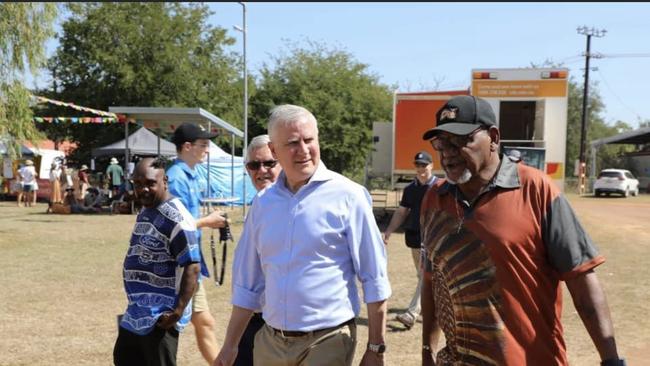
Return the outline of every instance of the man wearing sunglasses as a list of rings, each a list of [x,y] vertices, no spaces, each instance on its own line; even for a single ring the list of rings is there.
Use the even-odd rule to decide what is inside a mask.
[[[226,222],[220,211],[216,210],[204,217],[200,216],[200,207],[201,189],[198,176],[194,167],[205,159],[209,150],[209,141],[218,134],[205,131],[199,126],[189,123],[184,123],[175,129],[172,139],[177,151],[177,157],[173,164],[167,171],[169,190],[172,195],[178,197],[183,204],[196,220],[197,229],[205,227],[214,228],[220,228],[225,226]],[[216,337],[216,322],[209,309],[205,287],[201,279],[209,277],[209,272],[201,250],[201,273],[199,285],[192,302],[192,316],[191,321],[195,329],[195,333],[199,349],[206,362],[210,363],[216,358],[219,346]],[[197,238],[200,245],[201,242],[201,230],[197,230]]]
[[[257,136],[253,138],[247,148],[246,161],[246,168],[253,184],[256,188],[259,191],[269,186],[275,182],[282,168],[278,162],[273,156],[269,147],[270,139],[267,134]]]
[[[420,302],[421,288],[421,246],[420,223],[419,224],[421,202],[428,188],[432,185],[436,178],[432,173],[433,166],[431,155],[425,151],[420,151],[414,157],[414,164],[416,171],[416,177],[410,184],[405,187],[402,196],[399,206],[393,215],[389,224],[384,233],[384,241],[387,246],[392,233],[404,223],[404,233],[406,246],[411,250],[412,257],[418,279],[415,291],[412,297],[407,310],[397,315],[395,319],[400,322],[408,329],[412,328],[420,314],[421,308]]]
[[[252,312],[261,308],[266,323],[255,336],[254,364],[259,366],[308,365],[349,366],[353,361],[357,329],[355,319],[359,314],[361,303],[358,293],[356,279],[360,281],[368,311],[368,343],[361,365],[383,365],[386,312],[386,301],[391,292],[387,274],[386,250],[373,215],[370,195],[364,187],[328,169],[320,159],[317,121],[311,112],[299,106],[281,105],[272,110],[268,126],[273,156],[283,165],[277,181],[256,196],[247,217],[233,259],[233,308],[224,344],[213,366],[231,365],[238,352],[237,345]]]
[[[258,191],[260,191],[275,183],[281,170],[281,166],[273,156],[269,147],[270,139],[267,134],[257,136],[248,144],[246,156],[246,168],[253,184]],[[265,324],[261,312],[256,311],[252,316],[245,330],[239,343],[237,357],[233,365],[236,366],[248,366],[253,365],[253,360],[254,338],[259,329]]]
[[[520,365],[568,365],[561,323],[562,292],[560,281],[565,281],[575,306],[603,361],[601,365],[624,365],[617,352],[612,323],[604,292],[593,269],[604,261],[570,207],[567,200],[548,176],[541,171],[499,156],[500,133],[490,103],[470,95],[451,98],[436,114],[437,126],[423,135],[438,153],[447,179],[437,181],[425,195],[421,209],[421,230],[426,256],[422,292],[423,342],[422,365],[479,364]],[[445,333],[446,346],[434,356],[440,329]]]

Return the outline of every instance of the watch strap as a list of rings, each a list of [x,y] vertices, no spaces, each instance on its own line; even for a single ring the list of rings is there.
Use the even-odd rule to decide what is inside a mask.
[[[376,344],[368,343],[367,345],[367,349],[375,353],[382,354],[386,351],[386,347],[385,344]]]

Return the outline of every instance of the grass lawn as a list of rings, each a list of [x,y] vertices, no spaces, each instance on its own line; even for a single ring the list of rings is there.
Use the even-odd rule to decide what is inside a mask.
[[[125,310],[126,300],[122,285],[121,268],[135,216],[125,215],[59,215],[45,214],[45,203],[31,208],[17,208],[14,202],[0,202],[0,272],[3,285],[8,286],[0,298],[0,312],[3,318],[0,324],[0,365],[112,365],[112,350],[117,333],[116,316]],[[650,253],[650,195],[627,198],[597,198],[570,195],[569,199],[589,233],[608,260],[596,270],[607,292],[621,354],[627,357],[630,365],[645,364],[650,356],[650,275],[647,264]],[[389,305],[386,365],[419,365],[421,323],[407,331],[392,317],[407,306],[415,284],[414,272],[409,252],[403,243],[403,234],[394,234],[389,245],[389,271],[393,292]],[[598,365],[598,356],[565,291],[565,302],[563,320],[571,365]],[[211,310],[218,323],[217,339],[222,342],[230,311],[230,267],[223,287],[217,287],[211,282],[207,289]],[[193,329],[190,325],[181,336],[178,355],[179,365],[204,365],[195,343]],[[359,340],[355,364],[359,362],[367,340],[365,307],[359,323]],[[241,228],[241,209],[225,209],[234,218],[233,233],[239,239]],[[203,253],[210,255],[208,241],[204,240]]]

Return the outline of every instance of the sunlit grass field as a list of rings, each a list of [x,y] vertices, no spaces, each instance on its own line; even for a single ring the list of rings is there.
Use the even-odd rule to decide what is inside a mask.
[[[135,216],[127,215],[61,215],[45,214],[46,205],[42,203],[32,208],[17,208],[14,202],[0,202],[0,277],[5,288],[0,299],[0,365],[112,365],[112,351],[117,332],[116,316],[124,310],[126,301],[122,286],[121,268]],[[608,260],[596,270],[606,289],[615,325],[618,345],[622,355],[627,356],[629,365],[646,365],[650,352],[650,273],[647,266],[650,255],[650,194],[625,199],[581,197],[570,195],[570,201],[590,234]],[[420,361],[421,323],[407,331],[392,318],[407,306],[416,282],[409,252],[403,242],[403,234],[392,235],[389,247],[389,273],[394,295],[389,301],[386,365],[418,365]],[[566,292],[563,320],[571,365],[598,365],[598,355],[572,306],[570,298]],[[207,289],[211,310],[218,323],[217,339],[222,342],[230,310],[230,267],[225,282],[220,288],[211,283]],[[179,365],[205,365],[196,347],[193,328],[189,326],[181,336],[178,357]],[[365,308],[359,320],[359,339],[355,361],[357,365],[365,348],[367,334]],[[241,209],[224,208],[234,220],[233,233],[237,240],[241,230]],[[209,243],[204,239],[203,253],[209,255]],[[231,257],[234,247],[233,243],[228,250]]]

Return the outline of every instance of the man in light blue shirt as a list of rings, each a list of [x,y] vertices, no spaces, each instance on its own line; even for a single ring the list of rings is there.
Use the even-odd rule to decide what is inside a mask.
[[[274,107],[269,120],[270,149],[283,168],[277,182],[257,195],[245,222],[243,232],[235,252],[233,267],[233,309],[224,344],[213,365],[231,365],[237,354],[238,342],[253,311],[261,309],[266,324],[255,336],[254,365],[299,365],[308,364],[351,365],[356,344],[356,327],[354,320],[361,308],[355,278],[360,281],[368,308],[369,342],[362,360],[362,365],[383,365],[387,299],[391,293],[387,272],[386,250],[373,216],[370,196],[365,188],[326,168],[320,160],[317,123],[315,118],[306,108],[290,105]]]

